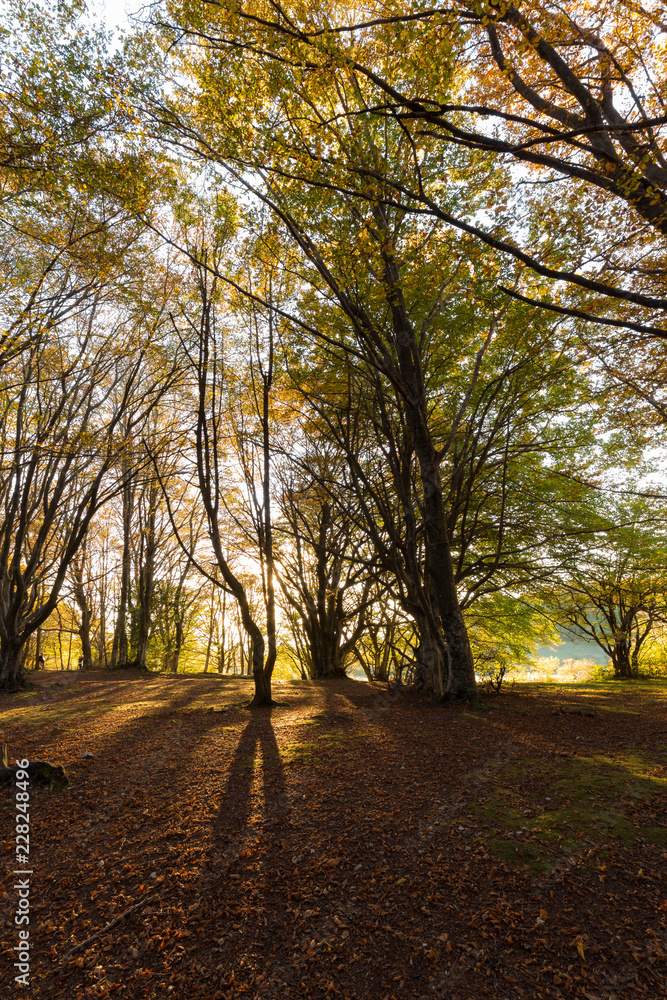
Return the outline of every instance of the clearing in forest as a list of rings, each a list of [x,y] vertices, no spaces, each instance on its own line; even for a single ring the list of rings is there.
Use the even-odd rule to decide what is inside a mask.
[[[273,710],[246,710],[252,682],[239,678],[141,676],[128,672],[39,674],[35,691],[0,702],[1,736],[13,758],[41,758],[64,765],[71,783],[65,791],[31,788],[31,998],[36,998],[271,998],[337,997],[364,1000],[584,997],[591,1000],[664,997],[666,936],[667,685],[663,682],[561,686],[525,685],[486,701],[484,708],[444,707],[385,693],[382,686],[351,681],[276,683],[274,695],[282,704]],[[1,915],[4,929],[0,989],[13,995],[16,893],[12,886],[14,789],[4,788],[1,805],[7,864]]]

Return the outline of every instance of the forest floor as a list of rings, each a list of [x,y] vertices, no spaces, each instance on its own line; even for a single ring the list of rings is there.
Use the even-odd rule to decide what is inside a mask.
[[[584,997],[593,1000],[666,997],[667,907],[667,684],[657,681],[580,685],[524,685],[485,700],[483,709],[437,706],[357,681],[277,683],[274,692],[280,707],[251,712],[242,706],[252,693],[251,682],[241,678],[141,676],[129,672],[32,674],[37,689],[0,701],[0,738],[13,758],[45,759],[64,766],[72,783],[65,791],[31,788],[30,814],[30,988],[12,982],[15,943],[14,788],[0,789],[0,818],[6,862],[1,910],[3,951],[0,973],[1,994],[47,1000],[101,997],[222,1000],[231,997],[380,1000]],[[120,916],[117,924],[73,954],[67,953]]]

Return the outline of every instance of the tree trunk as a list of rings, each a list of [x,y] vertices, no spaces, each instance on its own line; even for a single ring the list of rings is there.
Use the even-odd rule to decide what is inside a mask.
[[[131,521],[134,491],[132,483],[129,479],[129,459],[124,456],[122,463],[122,473],[126,480],[122,493],[123,505],[123,547],[121,569],[121,580],[119,601],[111,653],[110,668],[123,667],[128,664],[129,656],[127,633],[127,611],[129,596],[131,564],[130,558],[131,528]]]
[[[271,695],[271,674],[264,670],[265,643],[261,630],[253,618],[246,592],[241,580],[234,574],[225,556],[218,517],[222,486],[215,445],[211,449],[211,440],[216,440],[219,414],[209,411],[211,377],[216,378],[216,365],[215,354],[211,357],[213,296],[209,294],[206,271],[199,269],[202,331],[197,371],[198,381],[198,405],[196,438],[197,472],[200,495],[206,512],[210,538],[223,581],[236,600],[240,614],[243,628],[251,643],[250,655],[255,685],[254,697],[250,703],[252,707],[274,704]]]
[[[275,596],[275,569],[273,547],[270,482],[271,473],[270,456],[270,397],[273,375],[273,314],[269,310],[269,348],[268,369],[262,372],[263,393],[262,399],[263,497],[263,528],[264,556],[266,568],[266,622],[267,638],[266,659],[264,663],[264,641],[259,630],[252,636],[253,654],[253,673],[255,680],[255,693],[251,705],[274,705],[271,694],[271,679],[276,660],[277,650]],[[261,646],[257,644],[261,639]]]
[[[357,656],[364,672],[366,675],[368,682],[372,682],[373,680],[372,672],[365,658],[357,652]]]
[[[347,676],[341,653],[339,636],[330,634],[326,629],[321,628],[318,622],[310,622],[310,628],[306,629],[309,638],[310,656],[312,666],[310,674],[311,679],[319,679],[334,678],[343,679]]]
[[[215,588],[212,588],[211,593],[210,615],[209,622],[209,626],[204,669],[204,673],[208,672],[212,646],[213,641],[214,621]]]
[[[389,681],[389,664],[391,656],[391,648],[390,643],[391,631],[389,626],[385,626],[384,641],[379,643],[376,656],[376,679],[381,682],[386,683]],[[378,642],[377,635],[374,642]]]
[[[36,670],[43,666],[41,642],[42,638],[42,631],[41,627],[36,630],[35,660],[34,661]]]
[[[449,674],[447,658],[447,647],[438,623],[433,616],[416,613],[415,620],[419,641],[415,659],[415,681],[419,687],[431,687],[437,697],[442,698],[446,689],[446,681]]]
[[[616,677],[623,679],[627,679],[633,676],[628,642],[624,637],[617,640],[612,653],[612,663]]]
[[[429,412],[419,346],[404,302],[398,266],[388,250],[384,255],[387,298],[390,305],[401,380],[405,390],[405,400],[411,433],[419,468],[424,510],[424,532],[427,551],[425,561],[425,587],[432,600],[446,643],[446,674],[445,691],[437,667],[433,679],[435,693],[440,697],[445,693],[451,698],[477,698],[472,652],[456,589],[454,569],[449,540],[448,520],[442,489],[440,467],[441,459],[434,445],[429,425]],[[376,214],[384,234],[388,239],[388,228],[378,209]]]
[[[267,674],[264,668],[264,640],[258,628],[257,633],[252,642],[252,669],[255,687],[254,696],[250,703],[251,707],[270,706],[275,704],[272,698],[271,685],[271,676]]]
[[[448,526],[440,475],[440,461],[430,437],[425,411],[415,414],[413,434],[422,487],[424,510],[424,532],[428,550],[426,562],[427,581],[426,585],[432,596],[433,610],[439,619],[446,646],[436,658],[434,649],[428,649],[434,665],[444,660],[444,678],[437,667],[434,676],[434,688],[439,698],[446,694],[453,698],[476,698],[476,685],[472,652],[456,589],[453,563],[449,541]],[[437,642],[432,628],[428,628],[432,640]]]
[[[92,669],[93,665],[92,648],[90,634],[90,613],[87,608],[85,614],[82,609],[81,621],[81,625],[78,631],[81,643],[83,660],[82,665],[82,669]]]
[[[145,544],[145,557],[139,573],[139,612],[135,666],[140,670],[147,670],[147,656],[151,622],[154,584],[155,544],[155,528],[158,493],[158,483],[152,482],[149,489]]]
[[[105,597],[103,593],[100,602],[100,617],[97,641],[97,664],[98,668],[108,668],[106,634],[106,616]]]
[[[73,636],[73,629],[70,625],[69,634],[68,654],[67,661],[67,666],[66,668],[69,672],[71,663],[72,642]]]
[[[100,583],[99,596],[99,628],[97,632],[97,648],[98,652],[97,661],[98,668],[108,668],[108,655],[106,633],[106,620],[107,594],[108,588],[106,568],[107,564],[108,542],[108,538],[105,538],[102,553],[102,575]]]
[[[135,657],[134,664],[139,670],[146,670],[146,660],[148,653],[148,641],[150,634],[153,600],[153,573],[155,565],[155,510],[153,509],[149,516],[146,543],[146,557],[139,576],[139,626],[137,632],[137,652]],[[176,660],[176,669],[178,669],[178,660]]]
[[[24,644],[16,637],[14,640],[0,639],[0,686],[3,691],[12,693],[23,689],[27,686],[23,672],[25,648]]]
[[[62,670],[64,666],[64,660],[62,644],[62,622],[59,610],[58,609],[58,614],[59,626],[57,632],[59,654],[60,664],[60,669]]]
[[[174,648],[171,653],[171,671],[174,675],[178,673],[179,664],[183,638],[183,621],[179,617],[175,624],[175,633]]]
[[[73,595],[79,609],[80,617],[78,632],[81,644],[82,654],[82,669],[91,669],[93,665],[92,658],[92,647],[90,634],[92,614],[88,602],[84,586],[84,572],[86,545],[85,540],[78,556],[72,563],[74,580]]]

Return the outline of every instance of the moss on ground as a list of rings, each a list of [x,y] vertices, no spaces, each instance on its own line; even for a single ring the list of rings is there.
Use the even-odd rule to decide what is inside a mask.
[[[631,846],[638,838],[660,845],[667,845],[667,831],[656,824],[651,805],[667,799],[667,781],[662,754],[647,755],[634,752],[610,757],[602,756],[578,757],[565,761],[529,759],[503,764],[474,776],[488,790],[470,810],[479,817],[487,831],[483,837],[488,849],[508,864],[526,865],[533,871],[547,870],[566,855],[599,851],[612,838]]]

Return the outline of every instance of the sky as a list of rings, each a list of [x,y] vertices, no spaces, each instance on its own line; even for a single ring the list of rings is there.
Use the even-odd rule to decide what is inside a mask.
[[[143,4],[140,0],[88,0],[88,7],[93,20],[103,19],[108,29],[121,29],[128,26],[127,13],[137,12]]]

